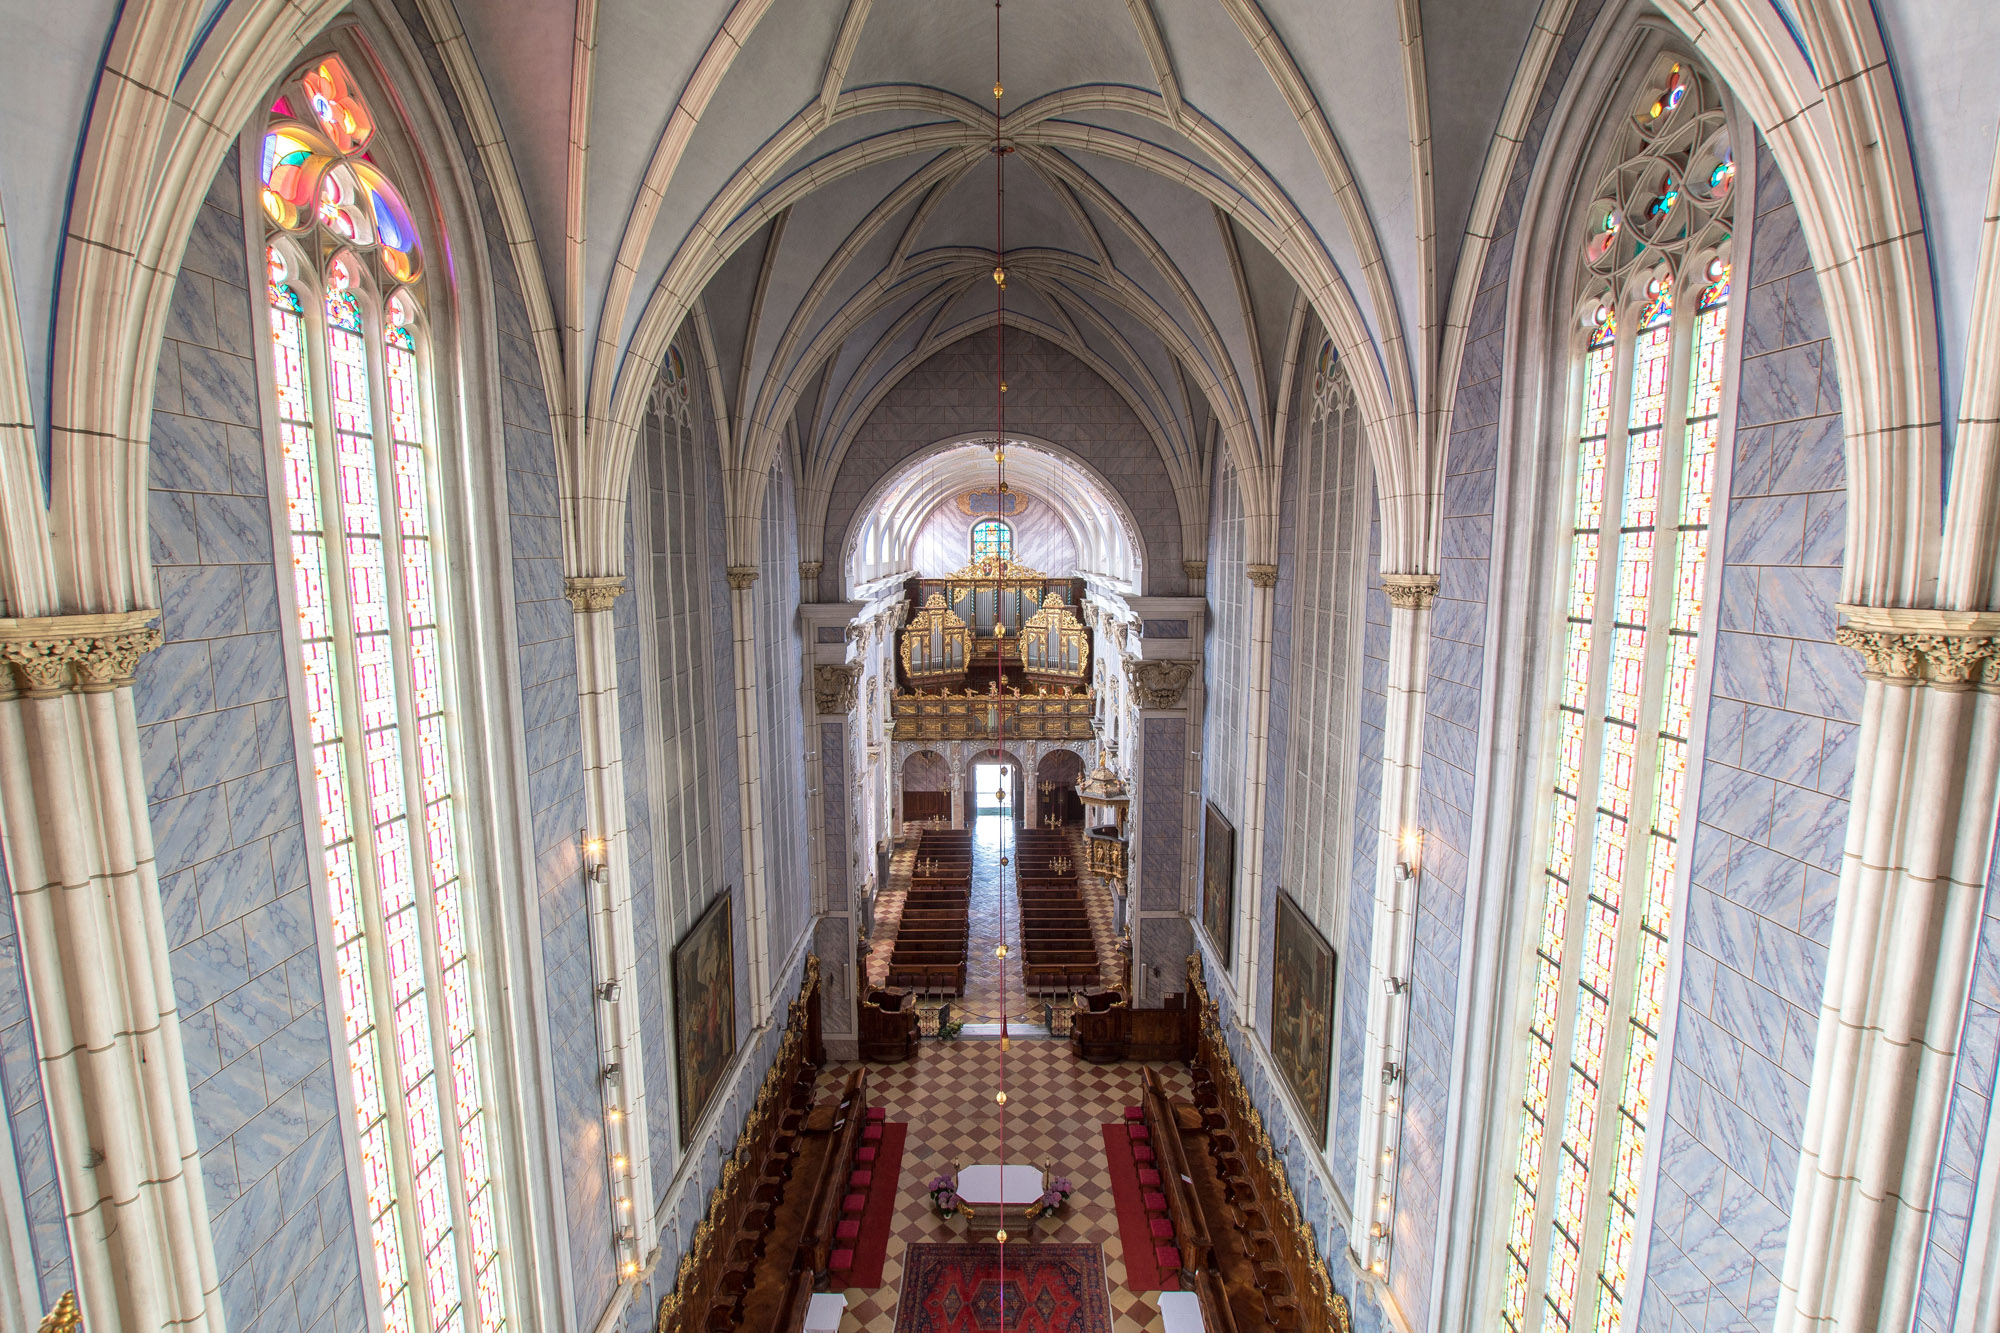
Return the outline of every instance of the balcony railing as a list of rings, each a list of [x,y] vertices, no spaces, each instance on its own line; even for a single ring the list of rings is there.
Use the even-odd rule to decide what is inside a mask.
[[[892,700],[893,738],[899,741],[930,740],[984,740],[1004,733],[1008,738],[1086,740],[1094,737],[1094,702],[1090,694],[899,694]]]

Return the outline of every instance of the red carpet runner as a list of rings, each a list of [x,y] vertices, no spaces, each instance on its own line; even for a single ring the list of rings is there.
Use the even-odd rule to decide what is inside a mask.
[[[1102,1126],[1105,1153],[1109,1170],[1126,1275],[1125,1288],[1131,1291],[1177,1290],[1177,1276],[1163,1277],[1154,1255],[1155,1243],[1151,1237],[1126,1126],[1121,1122]]]
[[[1000,1245],[919,1244],[911,1244],[904,1254],[904,1272],[894,1333],[1112,1333],[1110,1306],[1101,1250],[1096,1245],[1006,1244],[1003,1283]]]
[[[875,1289],[881,1287],[889,1235],[897,1215],[900,1171],[908,1128],[907,1122],[885,1122],[866,1204],[861,1216],[861,1233],[856,1242],[853,1266],[844,1279],[836,1275],[836,1283],[849,1288]]]

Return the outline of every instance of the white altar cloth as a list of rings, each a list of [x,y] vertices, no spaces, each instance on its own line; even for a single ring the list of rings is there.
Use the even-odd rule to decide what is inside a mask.
[[[975,1165],[962,1168],[958,1176],[957,1192],[964,1201],[976,1209],[997,1204],[1007,1207],[1019,1207],[1033,1203],[1044,1192],[1041,1169],[1026,1165]]]

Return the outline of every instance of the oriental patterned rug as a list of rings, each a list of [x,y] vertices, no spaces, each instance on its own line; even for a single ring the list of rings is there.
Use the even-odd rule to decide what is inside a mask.
[[[895,1333],[1111,1333],[1112,1325],[1102,1253],[1097,1245],[1031,1244],[911,1244],[905,1252]]]

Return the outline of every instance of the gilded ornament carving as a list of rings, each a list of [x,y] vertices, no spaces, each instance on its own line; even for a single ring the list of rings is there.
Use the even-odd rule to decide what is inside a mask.
[[[1269,590],[1275,587],[1278,577],[1278,567],[1274,564],[1253,563],[1246,565],[1246,574],[1249,580],[1256,588]]]
[[[0,619],[0,661],[10,668],[4,683],[32,698],[51,697],[72,688],[87,692],[105,691],[132,682],[140,657],[160,645],[163,633],[152,623],[161,614],[156,609],[126,612]]]
[[[740,591],[750,589],[758,579],[760,572],[759,567],[752,565],[729,565],[725,571],[730,589]]]
[[[1194,663],[1184,661],[1127,659],[1126,670],[1136,692],[1142,709],[1170,709],[1182,707],[1184,693],[1194,674]]]
[[[818,665],[814,671],[815,700],[817,712],[822,715],[844,715],[852,709],[857,697],[860,669],[858,665]]]
[[[578,614],[608,611],[626,588],[623,576],[567,576],[564,581],[564,595]]]
[[[1440,581],[1437,574],[1382,574],[1384,590],[1392,606],[1403,609],[1420,610],[1429,607],[1436,595]]]
[[[81,1333],[83,1325],[73,1289],[64,1292],[53,1309],[44,1316],[39,1325],[38,1333]]]

